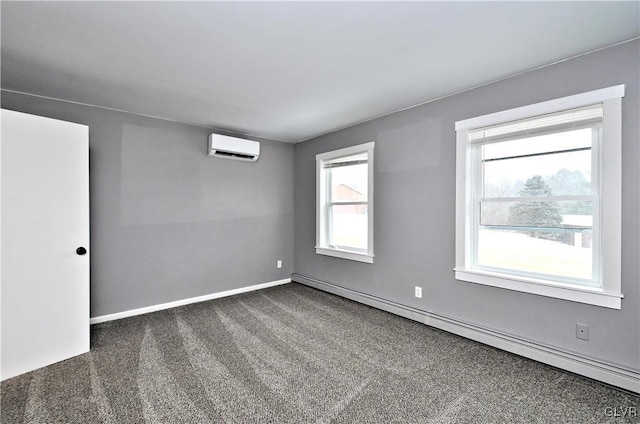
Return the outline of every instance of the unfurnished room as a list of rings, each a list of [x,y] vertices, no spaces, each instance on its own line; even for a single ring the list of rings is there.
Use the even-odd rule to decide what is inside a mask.
[[[281,1],[28,1],[0,1],[1,79],[0,422],[9,423],[640,423],[640,1]]]

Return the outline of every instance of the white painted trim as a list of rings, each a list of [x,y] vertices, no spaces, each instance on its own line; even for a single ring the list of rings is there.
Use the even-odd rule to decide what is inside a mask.
[[[370,142],[322,153],[316,154],[316,254],[369,263],[373,263],[374,257],[374,160],[375,141]],[[367,169],[368,174],[367,191],[367,219],[368,243],[366,252],[360,253],[331,247],[328,233],[331,226],[327,200],[330,183],[323,169],[323,163],[328,160],[336,159],[366,152],[368,164]]]
[[[590,289],[587,287],[574,286],[569,284],[564,284],[554,281],[546,281],[523,277],[517,277],[511,274],[505,275],[475,269],[471,270],[467,269],[455,269],[455,279],[462,281],[475,283],[532,294],[550,297],[614,309],[621,309],[621,302],[622,294],[614,293],[606,293],[599,289]]]
[[[472,211],[470,193],[467,189],[471,181],[471,172],[468,165],[472,163],[470,156],[473,151],[468,148],[468,130],[461,130],[456,132],[456,185],[455,208],[455,267],[459,269],[467,268],[471,254],[470,248],[471,242],[470,234],[471,224],[471,218],[467,211]]]
[[[601,196],[599,209],[600,213],[601,261],[600,265],[602,274],[603,287],[610,291],[621,292],[622,268],[621,258],[622,240],[622,98],[615,98],[604,101],[603,132],[601,143],[600,159],[599,163],[600,171]]]
[[[455,276],[456,280],[480,284],[615,309],[621,309],[621,206],[622,126],[621,119],[622,113],[621,100],[625,92],[625,85],[614,86],[495,113],[456,122],[456,218],[455,239],[456,245]],[[593,281],[602,287],[597,291],[584,286],[583,290],[563,283],[563,279],[551,276],[542,280],[533,274],[523,277],[506,269],[499,273],[487,271],[476,265],[479,224],[479,203],[476,195],[481,192],[482,173],[478,166],[480,162],[479,147],[470,145],[469,133],[472,128],[479,128],[601,103],[603,111],[603,135],[593,147],[592,182],[598,185],[594,214],[593,241],[594,266]]]
[[[369,142],[344,148],[322,153],[316,155],[316,160],[323,161],[329,159],[334,159],[342,157],[360,153],[374,149],[375,142]]]
[[[524,119],[534,116],[553,113],[561,111],[590,105],[612,99],[624,97],[625,86],[623,84],[560,98],[489,114],[455,122],[455,130],[470,129]]]
[[[95,324],[144,314],[153,312],[177,307],[189,304],[201,302],[235,295],[276,286],[291,283],[291,278],[278,280],[254,285],[210,294],[201,296],[195,297],[139,308],[101,316],[93,317],[90,320],[90,324]]]
[[[316,246],[323,246],[327,244],[326,240],[327,238],[325,225],[322,223],[326,222],[327,214],[326,208],[323,203],[326,196],[326,182],[324,177],[323,179],[322,161],[316,157]]]
[[[366,253],[360,253],[337,249],[320,247],[315,247],[316,254],[318,254],[340,258],[345,259],[362,262],[369,263],[373,263],[374,256]]]
[[[368,207],[367,211],[368,217],[368,244],[367,253],[371,259],[371,263],[373,263],[374,253],[374,213],[375,209],[374,194],[375,156],[375,142],[371,142],[366,144],[368,151]]]
[[[640,394],[640,371],[628,369],[611,364],[580,356],[574,353],[522,339],[511,335],[459,320],[410,307],[345,288],[310,277],[295,273],[291,275],[293,281],[383,310],[475,341],[565,370],[631,391]]]

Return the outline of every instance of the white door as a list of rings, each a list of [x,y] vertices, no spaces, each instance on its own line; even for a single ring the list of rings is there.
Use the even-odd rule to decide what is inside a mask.
[[[1,380],[6,379],[89,351],[89,238],[88,127],[67,122],[10,111],[2,110],[1,121],[1,261]]]

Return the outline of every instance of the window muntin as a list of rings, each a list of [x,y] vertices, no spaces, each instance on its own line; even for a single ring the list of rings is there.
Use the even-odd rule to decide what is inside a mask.
[[[536,175],[542,175],[555,176],[552,189],[553,195],[586,195],[592,193],[591,180],[592,156],[591,150],[593,140],[599,138],[599,127],[594,138],[593,128],[586,128],[562,133],[550,134],[524,139],[519,139],[498,143],[482,145],[482,157],[484,184],[484,197],[519,197],[518,187],[510,191],[500,182],[515,177],[524,181]],[[582,181],[578,184],[567,180],[574,177]],[[559,174],[563,169],[567,172]]]
[[[367,262],[372,262],[373,254],[373,227],[372,212],[373,143],[366,144],[317,155],[317,229],[316,252],[322,254]]]
[[[621,101],[625,87],[621,85],[456,122],[457,134],[456,279],[613,308],[620,309],[621,224]]]

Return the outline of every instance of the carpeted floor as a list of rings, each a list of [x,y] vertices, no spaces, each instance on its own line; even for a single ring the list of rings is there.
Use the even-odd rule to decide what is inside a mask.
[[[640,397],[602,384],[319,291],[293,283],[264,290],[92,326],[92,352],[3,382],[1,386],[1,423],[328,423],[595,423],[640,421]],[[636,406],[639,416],[610,417]]]

